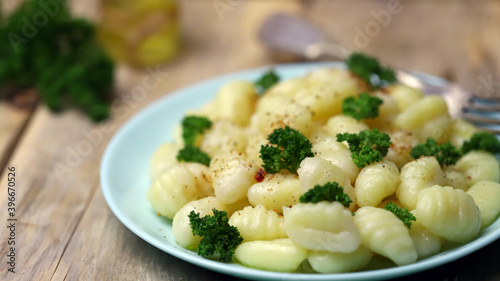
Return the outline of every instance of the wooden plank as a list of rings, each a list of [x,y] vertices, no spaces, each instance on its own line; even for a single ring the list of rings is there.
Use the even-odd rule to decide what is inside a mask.
[[[25,127],[28,122],[33,110],[31,109],[21,109],[17,108],[5,101],[0,101],[0,169],[3,169],[15,148],[17,143],[23,132]],[[2,174],[0,171],[0,175]]]
[[[41,107],[35,114],[8,165],[16,168],[17,188],[16,200],[17,210],[16,215],[18,228],[16,235],[18,272],[11,276],[10,280],[42,280],[50,278],[55,269],[59,258],[77,223],[91,190],[91,183],[86,182],[85,178],[71,177],[77,174],[83,177],[93,165],[86,160],[80,163],[65,176],[58,177],[53,168],[54,161],[64,161],[65,157],[64,148],[69,146],[75,138],[82,138],[80,131],[88,121],[79,114],[68,112],[62,115],[56,116],[48,112],[45,108]],[[2,210],[7,210],[6,191],[0,194]],[[2,263],[0,267],[1,277],[7,277],[6,263]],[[9,234],[6,228],[1,228],[0,236],[3,242]],[[6,255],[7,248],[2,246],[1,252],[2,257]],[[5,175],[1,181],[3,187],[7,186]]]

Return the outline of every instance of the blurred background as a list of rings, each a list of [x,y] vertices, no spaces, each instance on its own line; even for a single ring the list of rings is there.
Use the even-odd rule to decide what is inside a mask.
[[[202,1],[152,0],[141,1],[117,0],[102,0],[74,1],[68,0],[73,15],[87,19],[96,26],[96,33],[99,43],[117,64],[115,71],[115,89],[126,89],[141,79],[141,68],[148,66],[160,67],[163,71],[169,73],[169,81],[164,81],[149,93],[145,103],[172,90],[209,77],[237,70],[278,63],[298,62],[305,59],[270,50],[259,40],[258,33],[263,22],[274,13],[288,13],[304,19],[322,31],[326,37],[333,39],[342,45],[375,56],[392,67],[418,70],[449,79],[472,91],[485,79],[498,77],[498,66],[500,62],[500,38],[498,34],[500,23],[500,4],[496,1],[480,1],[480,5],[472,1],[354,1],[278,1],[207,0]],[[22,0],[11,0],[2,2],[4,12],[12,11]]]
[[[150,246],[126,229],[108,209],[99,187],[99,163],[107,143],[117,129],[136,112],[172,91],[218,75],[261,66],[306,61],[302,57],[270,49],[258,38],[259,31],[266,19],[278,12],[295,15],[321,30],[325,38],[335,41],[342,46],[367,53],[396,68],[413,69],[449,79],[471,92],[486,91],[493,94],[500,92],[500,2],[492,0],[475,1],[429,0],[374,1],[326,0],[141,0],[69,0],[67,6],[73,18],[85,18],[93,28],[98,48],[102,47],[111,59],[112,67],[99,54],[89,57],[103,62],[112,75],[112,83],[105,90],[84,95],[77,89],[70,99],[81,106],[45,103],[49,94],[44,96],[32,89],[61,77],[97,77],[90,62],[85,68],[72,67],[85,64],[85,60],[74,62],[69,58],[47,82],[25,79],[23,87],[15,86],[16,77],[0,80],[0,151],[1,184],[5,183],[5,166],[16,165],[22,177],[19,199],[23,206],[19,211],[25,228],[18,234],[24,254],[19,257],[20,268],[26,275],[15,275],[18,280],[64,279],[72,280],[104,279],[136,280],[145,276],[152,280],[197,280],[232,279],[184,263]],[[440,268],[425,275],[414,277],[429,280],[499,280],[493,262],[500,257],[492,250],[486,250],[450,267]],[[22,33],[1,42],[9,52],[16,46],[22,47],[41,38],[45,26],[49,26],[53,18],[50,14],[63,6],[60,0],[42,0],[48,7],[25,22],[19,27]],[[4,26],[8,16],[19,7],[20,0],[1,1]],[[53,60],[30,56],[39,72],[28,77],[39,78],[45,67],[53,66]],[[74,157],[72,153],[86,140],[93,144],[89,150]],[[482,256],[489,256],[469,271],[465,265]],[[91,96],[102,106],[94,108]],[[23,28],[31,23],[37,31]],[[2,211],[7,201],[2,193]],[[65,69],[71,69],[72,76],[66,76]],[[0,237],[7,237],[6,230],[1,230]],[[91,134],[98,127],[101,135]],[[31,65],[25,61],[19,65]],[[92,119],[104,120],[96,123]]]

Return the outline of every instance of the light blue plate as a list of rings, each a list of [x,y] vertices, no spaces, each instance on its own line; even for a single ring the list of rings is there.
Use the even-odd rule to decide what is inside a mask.
[[[199,108],[212,99],[219,88],[227,82],[238,80],[254,81],[269,68],[265,67],[231,74],[208,80],[171,93],[140,112],[126,123],[111,140],[103,156],[100,173],[102,190],[109,207],[123,224],[144,240],[167,253],[199,266],[230,275],[257,280],[379,280],[398,277],[429,269],[455,260],[479,249],[494,241],[500,237],[500,219],[480,233],[477,239],[465,245],[452,247],[439,254],[410,265],[343,274],[306,274],[269,272],[247,268],[237,264],[227,264],[206,259],[177,245],[171,231],[171,222],[156,215],[146,199],[146,193],[151,183],[148,170],[150,160],[155,150],[163,143],[171,141],[174,128],[182,119],[187,110]],[[278,74],[284,79],[301,76],[319,68],[330,67],[345,67],[339,63],[310,63],[273,66]],[[422,79],[440,79],[421,74]]]

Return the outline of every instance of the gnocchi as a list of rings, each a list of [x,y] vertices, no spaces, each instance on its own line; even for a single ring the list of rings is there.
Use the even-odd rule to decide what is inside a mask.
[[[259,240],[255,241],[245,242],[238,246],[235,251],[234,258],[243,264],[250,267],[266,270],[284,272],[292,272],[298,268],[303,261],[307,258],[308,252],[307,250],[297,245],[290,238],[284,238],[268,241]]]
[[[250,203],[254,206],[261,205],[270,210],[274,210],[282,214],[282,206],[292,206],[299,202],[299,199],[302,193],[301,188],[300,181],[296,175],[290,174],[268,174],[262,182],[256,183],[249,188],[247,195]]]
[[[496,182],[488,181],[480,181],[471,186],[467,191],[468,195],[472,196],[480,211],[481,219],[481,228],[484,228],[488,226],[497,218],[500,213],[500,204],[497,202],[500,202],[500,184]]]
[[[360,246],[361,242],[360,234],[353,221],[352,214],[348,211],[338,202],[320,202],[316,204],[306,204],[300,203],[295,205],[290,208],[284,207],[285,226],[286,234],[297,244],[309,250],[324,250],[334,252],[349,253],[354,251]]]
[[[470,242],[480,230],[481,222],[481,217],[479,209],[475,203],[473,197],[469,195],[462,190],[453,188],[448,186],[443,187],[436,185],[423,190],[419,193],[416,208],[416,213],[423,226],[433,233],[450,241],[460,243]]]
[[[316,272],[323,273],[339,273],[356,271],[365,267],[369,263],[373,256],[373,252],[365,246],[361,246],[354,251],[349,253],[345,253],[324,251],[313,251],[309,253],[308,260],[311,266]]]
[[[398,265],[403,265],[415,262],[418,258],[418,254],[413,241],[408,230],[401,220],[392,213],[383,209],[370,206],[366,206],[357,210],[354,217],[354,221],[360,232],[363,245],[375,252],[390,259]]]
[[[166,217],[172,219],[174,216],[183,206],[192,201],[204,197],[203,194],[197,193],[196,181],[194,175],[191,173],[186,164],[179,163],[172,167],[154,181],[147,194],[147,199],[152,206],[157,212]]]
[[[245,158],[238,154],[234,154],[224,157],[216,156],[218,157],[213,158],[210,164],[210,170],[215,196],[225,204],[230,204],[245,198],[251,185],[255,183],[254,176],[257,168]]]
[[[444,185],[446,181],[443,172],[440,167],[440,166],[435,157],[423,157],[421,158],[410,162],[401,168],[401,182],[396,191],[396,196],[404,207],[411,210],[415,209],[419,192],[426,188],[437,184],[440,185]]]
[[[185,248],[190,249],[195,249],[199,243],[202,237],[193,235],[188,216],[191,211],[194,211],[200,214],[200,216],[213,215],[213,209],[222,210],[227,211],[227,206],[223,205],[216,197],[210,196],[198,200],[192,201],[183,206],[175,215],[172,222],[172,231],[175,239],[179,245]]]
[[[462,172],[466,180],[467,186],[469,187],[480,181],[487,180],[491,181],[498,182],[500,178],[500,171],[499,164],[495,156],[487,152],[481,151],[471,151],[465,155],[457,162],[456,167],[460,172]]]
[[[380,162],[369,165],[363,168],[359,173],[356,181],[355,188],[356,199],[359,206],[376,206],[385,198],[393,194],[400,182],[399,171],[396,165],[388,160],[385,160]]]
[[[284,228],[284,221],[282,216],[279,216],[277,212],[268,210],[263,205],[257,205],[256,207],[248,206],[239,211],[234,212],[229,219],[229,224],[237,227],[245,242],[259,240],[272,240],[287,237]]]

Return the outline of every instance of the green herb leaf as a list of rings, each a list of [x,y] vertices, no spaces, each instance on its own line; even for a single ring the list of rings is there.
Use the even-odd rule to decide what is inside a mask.
[[[311,189],[304,193],[299,199],[301,203],[317,203],[321,201],[327,201],[331,202],[335,201],[340,202],[343,206],[348,207],[352,202],[351,198],[345,193],[343,188],[336,182],[329,182],[323,185],[316,185]]]
[[[200,214],[193,211],[188,215],[193,234],[202,237],[197,249],[199,255],[205,257],[209,257],[219,253],[219,260],[223,262],[230,262],[236,248],[243,240],[237,228],[229,224],[228,221],[227,212],[213,209],[214,216],[208,215],[200,218]]]
[[[359,121],[363,119],[373,119],[379,116],[379,107],[383,102],[383,100],[375,96],[372,96],[366,93],[361,93],[357,99],[351,96],[343,100],[342,107],[342,113],[347,116],[350,116],[354,118]]]
[[[176,159],[180,162],[195,162],[200,163],[204,165],[209,166],[211,159],[209,155],[201,150],[199,147],[192,145],[186,145],[185,147],[178,152]]]
[[[373,89],[383,88],[389,84],[393,83],[397,81],[395,72],[390,68],[384,67],[380,65],[379,61],[372,57],[370,57],[361,53],[353,53],[348,59],[347,57],[346,63],[350,71],[359,77],[363,80]]]
[[[269,143],[276,145],[262,145],[260,151],[260,157],[264,163],[263,168],[268,173],[277,173],[284,169],[296,174],[301,161],[307,157],[313,157],[314,155],[311,150],[313,145],[310,142],[302,133],[287,126],[284,129],[280,128],[274,130],[268,137]]]
[[[378,162],[383,160],[383,157],[387,155],[388,149],[391,144],[390,136],[381,132],[377,129],[371,130],[364,130],[357,134],[346,133],[342,134],[337,134],[336,138],[338,142],[347,141],[349,145],[349,149],[351,152],[351,158],[357,167],[361,168],[372,163]]]
[[[46,3],[41,0],[27,0],[5,20],[0,23],[0,38],[9,41],[4,44],[0,44],[0,88],[14,85],[21,87],[35,87],[38,91],[41,101],[54,111],[59,111],[69,105],[79,107],[89,115],[92,120],[99,121],[108,117],[110,113],[109,105],[111,98],[110,93],[113,83],[114,64],[99,45],[94,41],[95,27],[85,20],[72,18],[65,0],[57,2],[58,6],[42,28],[32,24],[32,28],[27,21],[35,18],[41,13],[46,13],[43,9]],[[29,36],[26,30],[30,30]]]
[[[500,143],[496,136],[490,133],[486,132],[478,132],[473,134],[470,140],[464,142],[461,149],[462,154],[465,154],[471,151],[475,150],[479,150],[486,151],[493,154],[500,154]]]
[[[384,207],[384,209],[394,213],[410,230],[412,221],[416,221],[416,217],[410,212],[405,208],[403,209],[395,204],[394,202],[388,202]]]
[[[453,165],[460,159],[461,155],[457,148],[455,147],[449,142],[439,145],[434,139],[428,138],[425,143],[421,143],[417,145],[411,150],[410,154],[415,160],[423,156],[434,156],[437,160],[441,166]]]
[[[182,134],[184,141],[185,145],[194,145],[198,136],[204,133],[205,130],[211,128],[212,122],[208,118],[200,116],[186,116],[182,122]]]
[[[267,72],[260,78],[255,83],[258,89],[257,90],[257,94],[261,95],[269,89],[275,84],[279,82],[280,81],[280,77],[275,73],[273,69],[271,69]]]

